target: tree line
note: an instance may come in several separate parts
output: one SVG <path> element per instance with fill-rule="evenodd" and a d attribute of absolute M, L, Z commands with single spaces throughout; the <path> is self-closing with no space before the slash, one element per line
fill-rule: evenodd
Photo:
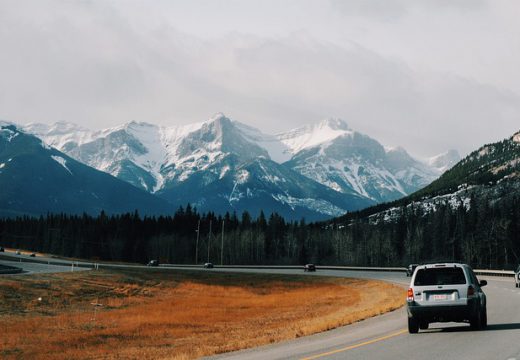
<path fill-rule="evenodd" d="M 108 215 L 102 212 L 97 216 L 57 214 L 36 217 L 0 218 L 0 245 L 77 258 L 145 263 L 151 259 L 158 259 L 162 262 L 185 264 L 211 262 L 217 264 L 283 264 L 292 265 L 308 263 L 354 266 L 403 266 L 409 263 L 432 261 L 461 261 L 480 268 L 510 269 L 518 266 L 520 253 L 520 203 L 517 196 L 495 205 L 488 201 L 478 202 L 472 197 L 468 206 L 455 206 L 447 201 L 436 205 L 436 211 L 426 212 L 422 206 L 413 204 L 399 208 L 391 219 L 386 220 L 361 217 L 352 217 L 308 224 L 304 221 L 287 221 L 276 213 L 267 216 L 262 213 L 255 219 L 249 213 L 217 215 L 212 212 L 202 214 L 190 206 L 182 207 L 171 216 L 143 217 L 136 212 L 118 215 Z"/>

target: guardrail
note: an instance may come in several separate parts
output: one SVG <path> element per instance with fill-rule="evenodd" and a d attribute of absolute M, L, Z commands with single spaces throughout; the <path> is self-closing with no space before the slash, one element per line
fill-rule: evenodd
<path fill-rule="evenodd" d="M 363 271 L 386 272 L 406 272 L 406 268 L 396 267 L 363 267 L 341 266 L 321 266 L 317 265 L 315 269 L 327 270 L 350 271 Z M 214 265 L 214 268 L 231 269 L 303 269 L 303 266 L 299 266 L 291 265 L 287 266 L 277 265 L 272 266 L 270 265 Z M 504 270 L 478 269 L 474 269 L 475 275 L 505 277 L 514 277 L 515 273 L 514 271 Z M 172 264 L 161 264 L 160 267 L 189 268 L 202 268 L 203 265 Z"/>
<path fill-rule="evenodd" d="M 3 259 L 11 261 L 30 262 L 52 265 L 81 267 L 94 269 L 107 268 L 142 267 L 145 268 L 145 265 L 133 264 L 118 264 L 77 261 L 46 259 L 6 256 L 0 255 L 0 259 Z M 316 265 L 317 270 L 356 271 L 391 272 L 406 272 L 406 268 L 400 267 L 366 267 L 344 266 L 325 266 Z M 214 265 L 214 268 L 229 269 L 278 269 L 282 270 L 286 269 L 303 270 L 303 266 L 293 265 Z M 508 277 L 514 277 L 514 271 L 504 270 L 482 269 L 475 269 L 474 272 L 478 275 L 485 276 Z M 179 264 L 161 264 L 159 268 L 203 268 L 203 265 Z"/>
<path fill-rule="evenodd" d="M 395 267 L 360 267 L 338 266 L 321 266 L 317 265 L 316 268 L 323 270 L 332 270 L 355 271 L 365 271 L 388 272 L 404 272 L 407 270 L 405 268 Z M 289 269 L 302 270 L 304 266 L 298 265 L 214 265 L 214 268 L 229 269 Z M 200 268 L 204 265 L 172 264 L 160 264 L 161 267 L 189 268 Z"/>
<path fill-rule="evenodd" d="M 502 270 L 490 270 L 478 269 L 474 269 L 475 274 L 477 275 L 488 276 L 507 277 L 512 277 L 516 276 L 514 271 Z"/>

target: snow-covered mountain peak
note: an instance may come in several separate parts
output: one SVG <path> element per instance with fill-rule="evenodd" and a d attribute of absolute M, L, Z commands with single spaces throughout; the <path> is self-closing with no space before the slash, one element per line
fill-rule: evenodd
<path fill-rule="evenodd" d="M 339 119 L 329 118 L 316 123 L 295 129 L 288 132 L 282 133 L 277 136 L 280 141 L 288 147 L 293 155 L 304 149 L 314 147 L 321 144 L 329 142 L 341 136 L 350 135 L 354 133 L 343 120 Z"/>
<path fill-rule="evenodd" d="M 457 150 L 452 149 L 445 152 L 430 158 L 426 161 L 429 166 L 434 168 L 438 170 L 440 174 L 444 172 L 452 167 L 461 160 L 460 155 Z"/>
<path fill-rule="evenodd" d="M 144 129 L 153 129 L 155 130 L 159 128 L 159 126 L 151 123 L 143 122 L 132 121 L 124 125 L 125 129 L 137 131 L 141 131 Z"/>
<path fill-rule="evenodd" d="M 342 119 L 338 118 L 328 118 L 323 120 L 322 120 L 318 123 L 317 127 L 323 129 L 341 130 L 346 131 L 350 130 L 349 126 L 348 126 L 347 122 Z"/>
<path fill-rule="evenodd" d="M 203 123 L 200 129 L 194 131 L 186 135 L 180 143 L 176 152 L 178 158 L 181 159 L 196 153 L 214 153 L 233 154 L 243 159 L 247 159 L 254 158 L 259 156 L 269 158 L 268 152 L 250 140 L 248 135 L 242 129 L 246 129 L 245 125 L 232 121 L 221 113 L 207 121 Z M 254 133 L 253 128 L 248 128 L 248 134 Z"/>
<path fill-rule="evenodd" d="M 23 129 L 30 133 L 37 135 L 39 134 L 44 135 L 61 135 L 68 134 L 72 132 L 91 132 L 91 130 L 74 123 L 60 121 L 52 124 L 30 123 L 24 126 Z"/>
<path fill-rule="evenodd" d="M 225 114 L 221 112 L 217 112 L 206 121 L 207 122 L 224 121 L 228 120 L 231 121 Z"/>
<path fill-rule="evenodd" d="M 385 148 L 386 156 L 390 163 L 389 166 L 395 168 L 408 166 L 412 163 L 418 162 L 403 148 L 397 145 L 397 147 Z"/>
<path fill-rule="evenodd" d="M 60 121 L 52 124 L 30 123 L 24 126 L 23 130 L 28 133 L 35 135 L 43 140 L 46 144 L 66 152 L 80 144 L 91 141 L 93 140 L 95 132 L 91 130 L 74 123 Z"/>

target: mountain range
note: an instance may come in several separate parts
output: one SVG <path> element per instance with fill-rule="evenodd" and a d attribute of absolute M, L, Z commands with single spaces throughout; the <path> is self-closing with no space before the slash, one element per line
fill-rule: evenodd
<path fill-rule="evenodd" d="M 257 129 L 230 119 L 222 114 L 217 114 L 206 122 L 182 126 L 161 126 L 140 122 L 133 122 L 100 131 L 93 131 L 71 123 L 31 124 L 21 127 L 12 125 L 18 133 L 42 140 L 53 151 L 60 152 L 62 158 L 78 162 L 130 184 L 141 191 L 174 207 L 190 203 L 202 211 L 214 211 L 218 213 L 247 210 L 256 216 L 262 209 L 267 213 L 275 211 L 290 219 L 306 218 L 312 220 L 327 218 L 382 202 L 401 198 L 427 185 L 458 160 L 458 154 L 453 150 L 422 162 L 414 158 L 402 148 L 386 148 L 377 141 L 350 128 L 344 120 L 329 119 L 277 135 L 266 134 Z"/>
<path fill-rule="evenodd" d="M 368 219 L 372 222 L 391 222 L 400 217 L 406 209 L 420 209 L 421 213 L 425 216 L 434 212 L 443 205 L 449 205 L 453 210 L 462 207 L 467 210 L 474 206 L 493 208 L 499 207 L 506 208 L 512 204 L 520 195 L 520 131 L 510 137 L 499 142 L 487 144 L 472 152 L 437 179 L 427 186 L 408 196 L 395 201 L 381 204 L 347 215 L 342 219 Z"/>
<path fill-rule="evenodd" d="M 430 262 L 462 262 L 481 269 L 514 269 L 518 268 L 520 249 L 520 131 L 505 140 L 482 146 L 471 153 L 426 187 L 406 197 L 390 202 L 380 204 L 336 218 L 321 223 L 321 232 L 340 232 L 351 245 L 344 256 L 351 263 L 367 266 L 387 266 L 391 265 Z"/>
<path fill-rule="evenodd" d="M 96 215 L 103 211 L 112 214 L 138 211 L 142 214 L 162 214 L 171 212 L 175 209 L 166 201 L 133 186 L 106 173 L 99 171 L 81 163 L 42 142 L 39 138 L 19 130 L 13 125 L 0 123 L 0 190 L 0 216 L 35 215 L 49 213 L 88 214 Z"/>

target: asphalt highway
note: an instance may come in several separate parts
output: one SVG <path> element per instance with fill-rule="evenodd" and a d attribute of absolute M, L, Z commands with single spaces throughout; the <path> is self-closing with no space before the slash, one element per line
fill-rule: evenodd
<path fill-rule="evenodd" d="M 34 262 L 32 258 L 28 255 L 24 254 L 20 255 L 16 255 L 10 252 L 6 252 L 4 253 L 0 253 L 0 264 L 20 268 L 24 271 L 20 274 L 35 273 L 45 273 L 68 272 L 73 271 L 86 270 L 86 268 L 74 267 L 71 266 L 70 262 L 66 263 L 65 262 L 61 265 L 45 263 L 45 259 L 37 259 L 43 262 Z M 1 276 L 13 276 L 11 275 L 0 275 Z M 48 259 L 49 262 L 52 259 Z M 21 275 L 19 274 L 13 274 L 16 275 Z"/>
<path fill-rule="evenodd" d="M 255 360 L 266 359 L 350 359 L 354 360 L 381 359 L 410 359 L 446 360 L 451 359 L 520 360 L 520 289 L 516 289 L 511 278 L 498 278 L 487 277 L 488 285 L 484 288 L 488 301 L 488 328 L 482 331 L 471 331 L 468 324 L 458 323 L 438 323 L 430 325 L 430 329 L 411 335 L 407 332 L 406 313 L 405 308 L 358 323 L 315 335 L 267 346 L 216 356 L 211 359 Z M 361 272 L 357 271 L 323 271 L 317 270 L 316 275 L 353 277 L 378 279 L 392 282 L 406 286 L 410 280 L 402 273 Z M 275 270 L 279 273 L 287 271 Z"/>
<path fill-rule="evenodd" d="M 211 359 L 248 360 L 302 359 L 300 360 L 329 359 L 369 360 L 374 359 L 409 359 L 446 360 L 451 359 L 520 360 L 520 289 L 515 288 L 513 278 L 503 278 L 487 277 L 488 283 L 484 290 L 487 296 L 488 325 L 487 330 L 471 331 L 468 324 L 452 323 L 443 323 L 431 324 L 429 330 L 421 330 L 418 334 L 408 335 L 405 308 L 351 325 L 315 335 L 275 344 L 212 357 Z M 378 279 L 398 284 L 406 288 L 410 280 L 401 272 L 319 270 L 314 273 L 305 273 L 299 269 L 213 269 L 191 268 L 190 270 L 221 272 L 225 271 L 308 275 L 309 276 L 333 276 Z M 30 258 L 5 252 L 0 259 L 0 264 L 22 267 L 27 271 L 42 272 L 71 271 L 71 261 L 48 258 Z M 146 270 L 145 266 L 133 265 L 102 264 L 106 268 L 139 268 Z M 158 267 L 165 271 L 186 268 L 166 267 Z M 92 263 L 78 262 L 81 266 L 94 267 Z M 30 263 L 25 261 L 36 260 L 49 263 Z"/>

